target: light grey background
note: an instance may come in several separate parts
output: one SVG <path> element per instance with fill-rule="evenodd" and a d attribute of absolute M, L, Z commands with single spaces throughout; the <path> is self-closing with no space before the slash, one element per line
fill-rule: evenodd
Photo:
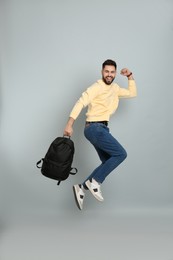
<path fill-rule="evenodd" d="M 173 194 L 172 190 L 173 182 L 172 166 L 173 144 L 172 104 L 173 90 L 172 86 L 173 6 L 172 0 L 147 1 L 131 0 L 84 1 L 74 0 L 70 1 L 40 0 L 0 0 L 1 43 L 0 100 L 0 195 L 1 221 L 0 228 L 2 235 L 11 223 L 19 223 L 27 218 L 36 219 L 45 218 L 45 223 L 52 223 L 51 218 L 64 216 L 66 225 L 72 219 L 88 231 L 89 220 L 93 221 L 93 229 L 98 216 L 104 216 L 99 225 L 105 225 L 105 215 L 116 220 L 117 212 L 145 212 L 155 209 L 155 212 L 171 212 L 173 204 Z M 87 193 L 85 202 L 82 223 L 80 213 L 75 204 L 72 192 L 72 185 L 82 181 L 99 163 L 96 152 L 88 142 L 83 135 L 83 130 L 86 110 L 83 111 L 75 123 L 73 138 L 76 149 L 73 165 L 78 168 L 79 173 L 57 187 L 56 182 L 43 177 L 35 165 L 38 160 L 44 156 L 51 141 L 57 136 L 61 136 L 70 112 L 74 104 L 83 91 L 94 82 L 101 77 L 101 63 L 108 58 L 116 60 L 119 72 L 121 68 L 126 67 L 133 71 L 138 89 L 138 95 L 136 99 L 121 100 L 118 111 L 111 117 L 110 128 L 112 133 L 128 151 L 128 159 L 108 177 L 103 186 L 104 204 L 99 204 Z M 31 255 L 30 250 L 30 258 L 25 257 L 15 250 L 17 259 L 44 259 L 41 253 Z M 7 239 L 1 252 L 3 259 L 15 259 L 5 249 L 9 243 Z M 121 87 L 127 87 L 127 79 L 118 74 L 116 81 Z M 160 259 L 153 254 L 139 259 Z M 104 253 L 100 254 L 94 253 L 100 259 L 105 259 Z M 62 254 L 60 259 L 70 259 L 67 257 Z M 112 230 L 110 226 L 105 226 L 108 232 Z M 125 259 L 119 252 L 119 260 Z M 20 226 L 22 231 L 25 222 Z M 50 259 L 56 259 L 54 254 Z"/>

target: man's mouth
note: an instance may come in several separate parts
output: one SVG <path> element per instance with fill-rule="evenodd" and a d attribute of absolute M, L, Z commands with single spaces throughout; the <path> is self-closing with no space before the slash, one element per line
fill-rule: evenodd
<path fill-rule="evenodd" d="M 107 80 L 112 80 L 114 78 L 110 77 L 106 77 Z"/>

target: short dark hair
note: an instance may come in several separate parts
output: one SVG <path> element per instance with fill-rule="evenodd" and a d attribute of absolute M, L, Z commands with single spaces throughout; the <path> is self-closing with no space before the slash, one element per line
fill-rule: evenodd
<path fill-rule="evenodd" d="M 110 59 L 106 59 L 108 60 L 104 61 L 102 65 L 102 68 L 103 70 L 106 65 L 113 66 L 114 66 L 116 70 L 117 66 L 116 62 Z"/>

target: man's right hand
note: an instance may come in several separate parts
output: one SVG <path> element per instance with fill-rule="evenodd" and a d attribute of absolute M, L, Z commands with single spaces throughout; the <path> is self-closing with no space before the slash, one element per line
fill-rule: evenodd
<path fill-rule="evenodd" d="M 71 117 L 70 117 L 64 130 L 64 131 L 63 135 L 66 136 L 72 136 L 73 132 L 73 127 L 72 127 L 75 120 Z"/>
<path fill-rule="evenodd" d="M 66 136 L 70 136 L 71 137 L 73 133 L 73 129 L 72 126 L 70 126 L 67 124 L 64 130 L 64 131 L 63 135 Z"/>

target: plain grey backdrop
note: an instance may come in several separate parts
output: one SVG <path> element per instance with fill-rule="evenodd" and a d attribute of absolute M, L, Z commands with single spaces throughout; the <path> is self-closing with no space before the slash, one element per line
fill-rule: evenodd
<path fill-rule="evenodd" d="M 88 221 L 93 216 L 108 215 L 115 218 L 117 212 L 136 210 L 141 213 L 153 209 L 163 212 L 172 210 L 173 202 L 173 179 L 172 168 L 173 140 L 172 136 L 173 130 L 172 116 L 173 106 L 172 100 L 173 94 L 172 80 L 173 38 L 173 1 L 169 0 L 138 1 L 116 0 L 99 1 L 59 0 L 0 0 L 1 59 L 0 82 L 0 220 L 0 228 L 3 234 L 11 222 L 23 220 L 29 217 L 33 219 L 46 216 L 49 224 L 49 218 L 62 216 L 66 219 L 66 223 L 73 217 L 79 224 L 83 215 L 86 228 Z M 42 176 L 36 166 L 36 162 L 45 155 L 49 145 L 55 137 L 62 135 L 72 107 L 85 89 L 101 77 L 101 63 L 109 57 L 118 63 L 118 75 L 115 81 L 122 87 L 127 87 L 127 79 L 122 77 L 119 73 L 122 68 L 126 67 L 133 71 L 138 90 L 137 98 L 121 100 L 118 111 L 111 117 L 110 126 L 111 132 L 127 150 L 128 156 L 125 162 L 116 169 L 106 180 L 102 188 L 105 201 L 102 205 L 97 202 L 87 193 L 83 213 L 79 212 L 75 204 L 72 191 L 72 185 L 81 182 L 99 163 L 96 152 L 84 137 L 83 132 L 86 110 L 82 111 L 74 126 L 73 140 L 76 148 L 73 165 L 78 168 L 78 174 L 57 187 L 56 182 Z M 2 259 L 13 259 L 4 251 Z M 30 255 L 30 259 L 43 259 L 42 254 L 35 257 Z M 28 259 L 18 255 L 17 259 Z M 63 222 L 59 225 L 63 228 Z M 57 259 L 52 256 L 50 259 Z"/>

